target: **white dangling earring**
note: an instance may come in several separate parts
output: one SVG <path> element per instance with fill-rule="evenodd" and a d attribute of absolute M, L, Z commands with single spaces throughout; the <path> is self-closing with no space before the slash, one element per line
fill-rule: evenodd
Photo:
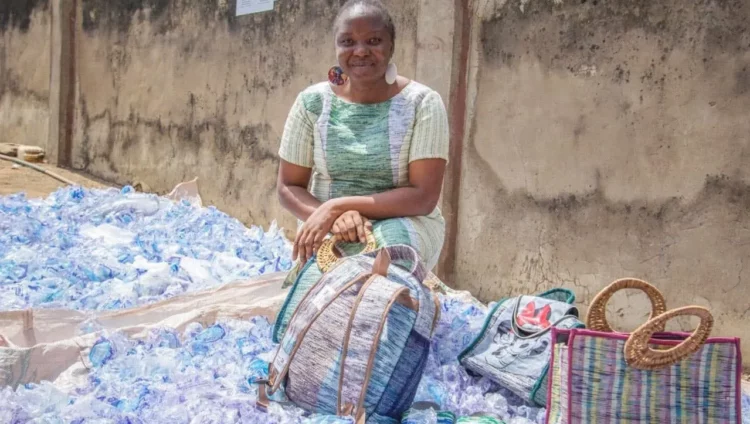
<path fill-rule="evenodd" d="M 393 63 L 389 63 L 385 75 L 385 79 L 388 84 L 391 85 L 395 83 L 398 75 L 398 71 L 397 66 Z"/>

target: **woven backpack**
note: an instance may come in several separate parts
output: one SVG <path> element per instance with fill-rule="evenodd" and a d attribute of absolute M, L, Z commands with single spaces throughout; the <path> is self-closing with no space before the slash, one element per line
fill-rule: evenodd
<path fill-rule="evenodd" d="M 433 331 L 439 317 L 439 304 L 436 297 L 422 283 L 427 273 L 412 247 L 399 245 L 339 259 L 306 294 L 296 309 L 269 369 L 269 379 L 259 383 L 258 406 L 267 407 L 269 395 L 282 388 L 290 401 L 309 412 L 352 417 L 359 423 L 397 423 L 412 403 L 426 363 Z"/>

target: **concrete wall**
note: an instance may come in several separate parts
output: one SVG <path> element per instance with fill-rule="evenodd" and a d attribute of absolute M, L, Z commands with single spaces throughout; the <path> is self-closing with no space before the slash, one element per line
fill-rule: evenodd
<path fill-rule="evenodd" d="M 451 0 L 388 1 L 400 31 L 396 59 L 401 72 L 437 89 L 449 105 L 455 132 L 447 209 L 456 220 L 455 264 L 448 282 L 487 300 L 559 286 L 573 287 L 584 304 L 608 282 L 627 275 L 657 283 L 674 307 L 693 303 L 711 307 L 717 320 L 716 334 L 750 336 L 750 327 L 743 323 L 750 315 L 750 83 L 750 4 L 741 0 L 682 2 L 667 0 L 608 2 L 600 0 L 476 0 L 469 3 Z M 295 220 L 279 206 L 274 192 L 279 138 L 292 100 L 306 85 L 323 80 L 334 61 L 331 24 L 341 0 L 278 1 L 274 12 L 234 17 L 235 0 L 60 0 L 62 5 L 77 5 L 76 19 L 55 21 L 72 22 L 72 37 L 60 37 L 59 61 L 49 70 L 49 6 L 44 2 L 13 1 L 0 4 L 0 90 L 0 141 L 13 134 L 14 141 L 46 139 L 48 113 L 49 81 L 74 71 L 74 91 L 53 90 L 54 121 L 72 130 L 71 166 L 118 183 L 140 182 L 157 192 L 167 191 L 178 182 L 198 176 L 204 200 L 250 224 L 268 225 L 274 218 L 291 230 Z M 612 317 L 621 328 L 635 328 L 649 313 L 642 296 L 619 296 L 611 305 Z M 73 62 L 66 63 L 64 51 L 74 52 Z M 76 115 L 68 120 L 68 100 Z M 453 251 L 443 261 L 452 263 Z"/>
<path fill-rule="evenodd" d="M 163 192 L 184 180 L 199 176 L 202 198 L 247 223 L 267 224 L 277 218 L 284 227 L 294 229 L 295 221 L 279 207 L 275 192 L 278 145 L 288 111 L 298 92 L 312 83 L 326 80 L 328 70 L 335 62 L 331 26 L 339 2 L 328 0 L 280 1 L 273 12 L 235 17 L 235 2 L 222 0 L 191 1 L 187 0 L 135 1 L 82 0 L 80 10 L 81 33 L 77 41 L 79 86 L 73 165 L 105 179 L 122 183 L 143 182 L 153 190 Z M 399 30 L 396 60 L 404 75 L 414 75 L 416 63 L 417 2 L 393 2 Z"/>
<path fill-rule="evenodd" d="M 49 111 L 50 45 L 51 12 L 47 0 L 2 0 L 0 4 L 0 143 L 12 143 L 36 145 L 43 147 L 47 147 Z"/>
<path fill-rule="evenodd" d="M 750 162 L 750 3 L 743 1 L 696 1 L 658 0 L 618 2 L 587 0 L 558 2 L 537 0 L 479 1 L 474 12 L 469 102 L 470 132 L 465 139 L 455 284 L 488 300 L 560 286 L 573 288 L 584 303 L 615 278 L 634 276 L 648 280 L 664 291 L 670 307 L 696 304 L 710 307 L 716 318 L 715 334 L 750 336 Z M 649 310 L 641 296 L 618 296 L 610 309 L 614 323 L 631 330 L 645 319 Z M 745 344 L 746 357 L 750 359 L 750 344 Z M 689 320 L 679 324 L 688 330 Z"/>

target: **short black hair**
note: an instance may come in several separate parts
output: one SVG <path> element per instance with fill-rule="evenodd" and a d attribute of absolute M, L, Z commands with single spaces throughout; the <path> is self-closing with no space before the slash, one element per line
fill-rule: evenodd
<path fill-rule="evenodd" d="M 341 19 L 345 13 L 356 6 L 360 6 L 373 11 L 381 18 L 391 38 L 393 44 L 395 45 L 396 37 L 396 31 L 394 22 L 388 10 L 380 0 L 349 0 L 341 6 L 334 22 L 334 32 L 336 31 Z"/>

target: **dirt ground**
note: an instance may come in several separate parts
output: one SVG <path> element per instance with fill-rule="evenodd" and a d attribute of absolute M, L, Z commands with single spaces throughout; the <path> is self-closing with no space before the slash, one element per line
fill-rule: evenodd
<path fill-rule="evenodd" d="M 0 160 L 0 195 L 6 195 L 24 192 L 29 198 L 45 197 L 56 190 L 65 186 L 65 184 L 43 173 L 24 167 L 13 168 L 13 163 L 4 160 Z M 109 185 L 84 174 L 69 170 L 59 168 L 46 164 L 35 164 L 56 174 L 83 186 L 90 188 L 101 188 L 108 187 Z"/>

